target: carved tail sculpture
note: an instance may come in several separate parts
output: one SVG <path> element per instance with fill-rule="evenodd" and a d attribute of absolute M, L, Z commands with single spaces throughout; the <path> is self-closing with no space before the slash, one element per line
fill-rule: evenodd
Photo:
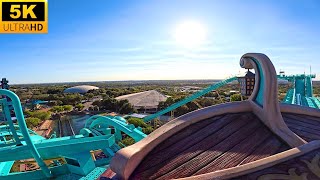
<path fill-rule="evenodd" d="M 262 120 L 265 125 L 269 127 L 271 131 L 272 131 L 292 147 L 296 147 L 306 143 L 305 141 L 290 130 L 285 123 L 281 114 L 280 109 L 278 98 L 278 88 L 277 77 L 275 69 L 270 59 L 266 55 L 259 53 L 247 53 L 242 56 L 240 60 L 240 67 L 248 69 L 255 69 L 255 77 L 256 81 L 254 90 L 252 94 L 249 99 L 251 103 L 252 109 L 255 114 Z"/>

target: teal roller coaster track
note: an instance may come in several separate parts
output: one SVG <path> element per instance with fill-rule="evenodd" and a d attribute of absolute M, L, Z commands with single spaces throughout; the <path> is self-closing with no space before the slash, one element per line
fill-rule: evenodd
<path fill-rule="evenodd" d="M 305 106 L 307 107 L 320 109 L 320 102 L 319 98 L 315 97 L 314 98 L 313 91 L 312 79 L 315 78 L 315 75 L 308 75 L 303 74 L 303 75 L 282 76 L 278 76 L 278 78 L 282 79 L 287 80 L 292 83 L 292 88 L 289 89 L 283 101 L 283 103 L 300 105 L 301 106 Z"/>

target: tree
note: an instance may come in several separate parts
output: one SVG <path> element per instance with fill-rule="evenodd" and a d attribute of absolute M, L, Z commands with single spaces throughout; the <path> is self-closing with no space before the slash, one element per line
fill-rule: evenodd
<path fill-rule="evenodd" d="M 120 141 L 119 145 L 122 146 L 122 144 L 126 146 L 129 146 L 135 143 L 134 139 L 130 137 L 126 137 Z"/>
<path fill-rule="evenodd" d="M 135 110 L 133 106 L 129 103 L 125 103 L 124 105 L 123 103 L 119 110 L 119 113 L 122 114 L 129 114 L 135 112 Z"/>
<path fill-rule="evenodd" d="M 180 116 L 189 112 L 190 112 L 190 111 L 187 105 L 185 105 L 178 107 L 175 111 L 174 109 L 175 116 Z"/>
<path fill-rule="evenodd" d="M 142 119 L 133 117 L 131 117 L 126 121 L 130 124 L 132 124 L 136 127 L 140 127 L 145 128 L 148 126 Z"/>
<path fill-rule="evenodd" d="M 26 121 L 25 119 L 28 128 L 32 128 L 38 126 L 40 124 L 41 120 L 39 118 L 29 117 L 30 118 L 26 118 Z"/>
<path fill-rule="evenodd" d="M 91 104 L 94 106 L 101 106 L 102 102 L 101 104 L 102 101 L 96 100 L 98 101 L 95 101 Z"/>
<path fill-rule="evenodd" d="M 51 111 L 56 113 L 61 112 L 65 109 L 61 106 L 53 106 L 51 109 Z"/>
<path fill-rule="evenodd" d="M 50 112 L 46 112 L 36 111 L 32 113 L 31 116 L 37 118 L 39 118 L 41 120 L 45 120 L 50 119 L 51 113 Z"/>
<path fill-rule="evenodd" d="M 89 99 L 93 98 L 94 96 L 94 94 L 92 93 L 86 93 L 85 96 Z"/>
<path fill-rule="evenodd" d="M 67 105 L 69 104 L 74 105 L 80 103 L 83 98 L 80 94 L 68 94 L 64 95 L 64 97 L 58 99 L 60 100 L 64 103 L 63 104 Z"/>
<path fill-rule="evenodd" d="M 154 130 L 151 126 L 149 126 L 147 127 L 142 129 L 143 133 L 148 134 L 152 133 Z"/>
<path fill-rule="evenodd" d="M 45 120 L 50 119 L 51 115 L 51 113 L 49 112 L 37 111 L 33 111 L 35 112 L 29 111 L 28 110 L 24 112 L 28 117 L 37 118 L 41 120 Z"/>
<path fill-rule="evenodd" d="M 234 94 L 230 96 L 230 100 L 233 101 L 241 101 L 241 95 L 239 94 Z"/>
<path fill-rule="evenodd" d="M 86 107 L 82 104 L 80 103 L 76 105 L 75 108 L 79 111 L 83 110 L 84 107 Z"/>
<path fill-rule="evenodd" d="M 71 111 L 73 108 L 73 106 L 71 105 L 63 105 L 63 110 L 66 111 Z"/>

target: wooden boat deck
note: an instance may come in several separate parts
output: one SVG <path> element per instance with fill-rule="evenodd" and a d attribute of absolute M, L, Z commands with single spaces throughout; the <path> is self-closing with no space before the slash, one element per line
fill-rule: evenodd
<path fill-rule="evenodd" d="M 302 115 L 296 114 L 286 113 L 282 113 L 284 120 L 289 128 L 295 133 L 305 140 L 309 142 L 313 140 L 319 140 L 320 138 L 320 123 L 319 118 L 311 116 Z"/>
<path fill-rule="evenodd" d="M 254 180 L 259 179 L 263 180 L 276 179 L 289 179 L 318 180 L 320 179 L 319 164 L 319 149 L 318 149 L 301 156 L 297 157 L 275 165 L 271 167 L 263 169 L 262 170 L 247 174 L 243 176 L 232 178 L 232 180 Z"/>
<path fill-rule="evenodd" d="M 131 179 L 164 179 L 179 178 L 202 174 L 219 170 L 236 166 L 264 158 L 269 156 L 289 149 L 289 147 L 280 140 L 252 113 L 240 113 L 236 114 L 229 114 L 210 118 L 194 124 L 175 134 L 160 144 L 148 154 L 132 174 Z"/>

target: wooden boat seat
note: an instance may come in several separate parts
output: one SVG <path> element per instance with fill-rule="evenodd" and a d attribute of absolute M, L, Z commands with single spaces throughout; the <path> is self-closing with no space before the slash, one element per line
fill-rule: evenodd
<path fill-rule="evenodd" d="M 244 164 L 270 156 L 289 149 L 289 146 L 282 141 L 276 136 L 252 113 L 237 113 L 233 114 L 227 114 L 210 118 L 194 124 L 176 133 L 154 148 L 143 160 L 133 173 L 130 179 L 165 179 L 180 178 L 202 174 L 236 166 Z"/>

